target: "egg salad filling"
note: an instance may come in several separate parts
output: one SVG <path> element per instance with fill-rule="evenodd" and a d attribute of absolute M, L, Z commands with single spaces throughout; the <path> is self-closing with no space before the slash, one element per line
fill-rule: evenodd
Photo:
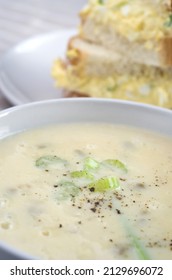
<path fill-rule="evenodd" d="M 54 64 L 52 71 L 52 75 L 57 82 L 57 86 L 65 89 L 70 91 L 74 91 L 85 94 L 88 94 L 92 97 L 99 97 L 114 98 L 134 101 L 146 103 L 168 108 L 172 108 L 172 88 L 171 77 L 170 72 L 160 72 L 155 77 L 153 68 L 147 68 L 147 73 L 135 75 L 129 74 L 115 74 L 112 76 L 104 77 L 92 76 L 84 75 L 82 76 L 77 74 L 74 66 L 69 65 L 65 65 L 61 60 L 57 60 Z"/>
<path fill-rule="evenodd" d="M 150 41 L 156 42 L 162 39 L 166 35 L 171 35 L 172 19 L 172 13 L 170 10 L 170 3 L 166 4 L 164 0 L 151 1 L 143 0 L 145 1 L 135 0 L 90 0 L 88 4 L 81 12 L 81 17 L 84 21 L 87 17 L 95 22 L 95 28 L 99 28 L 100 25 L 103 25 L 104 27 L 115 26 L 115 31 L 119 34 L 124 37 L 131 42 L 144 42 L 148 49 L 153 47 Z M 80 28 L 81 35 L 83 31 L 82 25 Z"/>

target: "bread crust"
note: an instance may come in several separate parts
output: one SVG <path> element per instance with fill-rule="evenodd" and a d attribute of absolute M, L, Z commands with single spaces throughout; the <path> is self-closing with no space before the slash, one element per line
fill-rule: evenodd
<path fill-rule="evenodd" d="M 68 98 L 81 97 L 90 97 L 90 95 L 85 93 L 81 93 L 77 91 L 64 91 L 64 97 Z"/>
<path fill-rule="evenodd" d="M 160 55 L 163 66 L 164 65 L 168 67 L 171 67 L 172 65 L 172 37 L 165 37 L 161 40 L 160 45 L 161 45 L 160 50 Z"/>

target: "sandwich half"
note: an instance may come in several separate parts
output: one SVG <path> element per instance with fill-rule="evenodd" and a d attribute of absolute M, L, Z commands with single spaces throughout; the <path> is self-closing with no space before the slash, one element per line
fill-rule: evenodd
<path fill-rule="evenodd" d="M 95 97 L 100 97 L 113 98 L 136 101 L 140 102 L 147 103 L 169 108 L 172 108 L 172 85 L 171 81 L 172 73 L 171 69 L 162 69 L 158 67 L 137 63 L 127 60 L 118 53 L 107 51 L 105 48 L 83 40 L 77 37 L 75 37 L 70 40 L 66 54 L 66 61 L 59 59 L 55 61 L 52 70 L 52 75 L 56 81 L 57 86 L 63 88 L 69 96 L 76 95 Z"/>
<path fill-rule="evenodd" d="M 165 67 L 172 66 L 172 6 L 170 0 L 93 0 L 89 0 L 88 4 L 80 13 L 81 18 L 80 35 L 83 39 L 103 46 L 108 49 L 117 51 L 121 53 L 129 59 L 139 63 L 143 63 L 160 67 Z"/>

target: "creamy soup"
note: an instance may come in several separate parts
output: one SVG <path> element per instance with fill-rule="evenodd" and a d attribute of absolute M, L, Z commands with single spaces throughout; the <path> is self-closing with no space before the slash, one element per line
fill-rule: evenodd
<path fill-rule="evenodd" d="M 19 133 L 0 141 L 0 239 L 17 248 L 39 258 L 48 259 L 172 259 L 172 185 L 172 139 L 136 128 L 107 124 L 83 123 L 85 124 L 74 124 L 56 125 Z"/>

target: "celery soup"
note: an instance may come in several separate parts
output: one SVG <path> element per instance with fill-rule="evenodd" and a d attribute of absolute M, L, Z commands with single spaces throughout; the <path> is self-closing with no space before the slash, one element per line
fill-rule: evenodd
<path fill-rule="evenodd" d="M 32 256 L 44 259 L 172 259 L 172 221 L 171 217 L 172 209 L 172 139 L 164 136 L 137 128 L 103 123 L 75 123 L 49 126 L 20 133 L 1 140 L 0 145 L 0 176 L 1 180 L 0 189 L 0 239 L 13 247 L 28 253 Z"/>

